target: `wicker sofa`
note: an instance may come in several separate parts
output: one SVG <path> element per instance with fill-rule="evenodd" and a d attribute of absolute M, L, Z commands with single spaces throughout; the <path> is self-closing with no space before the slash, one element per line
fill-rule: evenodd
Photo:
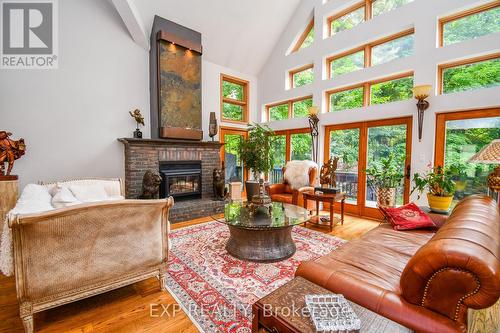
<path fill-rule="evenodd" d="M 51 308 L 95 295 L 152 277 L 159 276 L 161 289 L 165 289 L 164 275 L 167 268 L 168 215 L 174 201 L 170 198 L 161 200 L 115 200 L 80 204 L 35 214 L 11 215 L 6 219 L 12 232 L 16 286 L 20 309 L 20 313 L 26 332 L 33 332 L 33 314 Z M 123 187 L 120 179 L 87 179 L 60 183 L 64 185 L 75 184 L 102 184 L 109 196 L 123 194 Z M 42 184 L 49 188 L 57 184 Z"/>

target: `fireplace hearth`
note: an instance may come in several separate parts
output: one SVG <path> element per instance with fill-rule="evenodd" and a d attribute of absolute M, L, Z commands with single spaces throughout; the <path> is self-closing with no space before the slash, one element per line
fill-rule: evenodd
<path fill-rule="evenodd" d="M 160 198 L 165 198 L 169 196 L 173 196 L 177 200 L 200 199 L 202 196 L 202 161 L 160 161 L 160 166 L 159 171 L 162 177 L 162 182 L 160 188 Z"/>

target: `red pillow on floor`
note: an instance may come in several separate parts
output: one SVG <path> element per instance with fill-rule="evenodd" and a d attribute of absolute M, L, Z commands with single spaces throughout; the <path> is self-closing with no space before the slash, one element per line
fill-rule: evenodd
<path fill-rule="evenodd" d="M 381 211 L 386 217 L 388 221 L 392 225 L 394 230 L 408 230 L 426 228 L 434 228 L 436 227 L 431 218 L 416 205 L 414 203 L 410 203 L 397 208 L 387 207 L 378 207 Z"/>

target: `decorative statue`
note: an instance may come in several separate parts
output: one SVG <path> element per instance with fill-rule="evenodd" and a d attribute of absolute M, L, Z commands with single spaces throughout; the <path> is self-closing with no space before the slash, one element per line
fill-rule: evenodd
<path fill-rule="evenodd" d="M 210 114 L 209 131 L 209 136 L 211 137 L 212 141 L 214 141 L 214 137 L 217 135 L 218 131 L 217 121 L 215 112 L 211 112 Z"/>
<path fill-rule="evenodd" d="M 133 137 L 136 138 L 142 138 L 142 133 L 139 129 L 139 125 L 145 126 L 144 118 L 142 115 L 140 110 L 138 109 L 133 110 L 135 111 L 128 111 L 132 118 L 133 117 L 136 122 L 136 129 L 133 133 Z"/>
<path fill-rule="evenodd" d="M 323 165 L 321 169 L 320 176 L 320 184 L 324 187 L 336 188 L 336 171 L 338 164 L 339 157 L 331 157 L 328 162 Z"/>
<path fill-rule="evenodd" d="M 161 175 L 157 171 L 149 170 L 145 172 L 143 178 L 142 187 L 142 191 L 138 199 L 157 199 L 159 196 L 159 188 L 162 181 Z"/>
<path fill-rule="evenodd" d="M 15 161 L 24 155 L 26 150 L 26 146 L 23 137 L 16 141 L 9 138 L 12 134 L 12 133 L 5 131 L 0 131 L 0 176 L 8 176 L 10 175 Z M 8 162 L 8 167 L 5 173 L 4 166 L 4 162 Z"/>
<path fill-rule="evenodd" d="M 225 186 L 225 182 L 224 169 L 222 169 L 214 168 L 213 173 L 213 188 L 215 200 L 220 201 L 221 201 L 225 200 L 228 196 L 228 191 L 226 187 Z"/>

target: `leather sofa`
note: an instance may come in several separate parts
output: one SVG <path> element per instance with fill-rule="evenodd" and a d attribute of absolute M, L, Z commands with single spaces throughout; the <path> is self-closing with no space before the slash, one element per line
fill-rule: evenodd
<path fill-rule="evenodd" d="M 435 232 L 423 230 L 407 231 L 394 231 L 389 225 L 384 224 L 365 234 L 362 238 L 352 241 L 327 255 L 316 260 L 302 263 L 295 274 L 336 293 L 342 294 L 350 300 L 366 308 L 418 332 L 467 332 L 467 312 L 469 308 L 476 309 L 486 308 L 496 303 L 500 296 L 500 214 L 495 200 L 482 196 L 471 196 L 461 201 L 444 224 Z"/>
<path fill-rule="evenodd" d="M 316 179 L 318 173 L 318 169 L 314 167 L 310 167 L 308 172 L 309 182 L 309 186 L 302 187 L 298 189 L 293 189 L 284 179 L 282 183 L 274 184 L 267 186 L 267 193 L 271 198 L 273 202 L 281 202 L 285 203 L 292 204 L 302 207 L 304 202 L 302 193 L 307 192 L 314 192 L 314 187 Z M 313 211 L 314 207 L 314 202 L 310 201 L 308 203 L 308 209 Z M 281 168 L 284 176 L 286 167 Z"/>

